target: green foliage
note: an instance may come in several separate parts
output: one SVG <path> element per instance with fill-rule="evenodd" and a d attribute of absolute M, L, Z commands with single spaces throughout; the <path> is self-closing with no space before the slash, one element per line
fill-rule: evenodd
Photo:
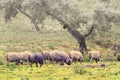
<path fill-rule="evenodd" d="M 1 65 L 0 68 L 0 74 L 1 80 L 12 80 L 10 79 L 17 80 L 80 80 L 78 79 L 88 80 L 86 79 L 94 80 L 92 79 L 97 80 L 101 79 L 104 80 L 108 79 L 110 80 L 114 80 L 112 79 L 118 80 L 118 79 L 120 76 L 120 67 L 119 62 L 115 61 L 111 62 L 100 62 L 96 64 L 97 63 L 92 63 L 92 64 L 87 62 L 83 62 L 82 64 L 79 63 L 73 64 L 70 66 L 66 65 L 62 66 L 60 66 L 57 64 L 51 64 L 47 65 L 45 64 L 41 67 L 36 68 L 35 65 L 31 68 L 29 65 L 24 65 L 16 66 L 12 64 L 11 63 L 10 67 L 5 67 L 5 65 Z M 102 63 L 106 64 L 106 67 L 101 67 L 97 65 L 99 65 L 104 64 Z M 92 67 L 86 67 L 87 64 L 88 66 L 88 64 L 92 66 L 96 66 L 94 68 Z"/>
<path fill-rule="evenodd" d="M 21 80 L 30 80 L 30 78 L 24 77 L 26 78 L 21 78 Z"/>
<path fill-rule="evenodd" d="M 3 56 L 0 56 L 0 65 L 3 65 L 5 61 Z"/>
<path fill-rule="evenodd" d="M 119 5 L 120 1 L 118 0 L 117 1 L 111 0 L 113 1 L 100 0 L 96 1 L 96 0 L 91 1 L 89 0 L 71 0 L 67 1 L 63 0 L 56 0 L 58 1 L 52 0 L 47 1 L 43 0 L 35 0 L 37 1 L 29 0 L 16 0 L 10 1 L 12 0 L 8 0 L 6 1 L 5 10 L 6 8 L 5 17 L 8 19 L 10 19 L 14 17 L 18 14 L 18 11 L 22 13 L 22 14 L 26 16 L 26 14 L 29 16 L 27 16 L 31 21 L 32 22 L 36 22 L 36 24 L 43 24 L 44 22 L 45 26 L 47 22 L 45 21 L 50 20 L 48 19 L 55 21 L 52 23 L 56 22 L 58 22 L 57 26 L 60 25 L 59 27 L 60 27 L 62 22 L 62 26 L 67 23 L 68 24 L 72 24 L 71 28 L 78 30 L 80 33 L 80 34 L 84 35 L 89 32 L 89 28 L 90 30 L 92 26 L 94 26 L 94 30 L 92 34 L 89 38 L 95 41 L 100 45 L 102 45 L 105 47 L 110 47 L 116 45 L 120 46 L 119 45 L 120 41 L 119 37 L 120 33 L 119 23 L 120 19 L 120 11 L 119 6 L 114 5 L 116 4 Z M 49 46 L 50 48 L 54 48 L 55 47 Z M 47 28 L 51 26 L 47 25 Z M 52 26 L 53 28 L 55 27 L 53 26 Z M 20 25 L 20 27 L 19 30 L 21 27 Z M 112 37 L 113 39 L 110 38 Z M 87 2 L 87 6 L 86 4 Z M 53 22 L 49 22 L 51 23 Z M 49 17 L 50 16 L 52 17 Z"/>
<path fill-rule="evenodd" d="M 84 75 L 86 72 L 85 68 L 83 67 L 85 66 L 75 66 L 74 69 L 74 73 L 77 74 Z"/>
<path fill-rule="evenodd" d="M 84 56 L 84 61 L 89 62 L 90 60 L 89 56 L 90 55 L 86 54 Z"/>
<path fill-rule="evenodd" d="M 70 80 L 70 78 L 63 78 L 63 80 Z"/>
<path fill-rule="evenodd" d="M 77 23 L 77 21 L 80 21 L 80 27 L 78 30 L 83 34 L 87 32 L 87 31 L 90 27 L 92 22 L 89 22 L 93 16 L 94 10 L 95 12 L 95 16 L 97 15 L 95 22 L 96 26 L 94 32 L 89 38 L 88 40 L 102 42 L 102 45 L 108 46 L 115 45 L 119 46 L 120 41 L 119 37 L 120 33 L 119 21 L 120 0 L 111 0 L 111 3 L 107 6 L 110 8 L 105 9 L 104 6 L 101 7 L 101 0 L 45 0 L 48 1 L 48 5 L 47 9 L 43 8 L 42 9 L 42 10 L 46 10 L 54 15 L 51 17 L 43 13 L 41 14 L 40 8 L 42 7 L 37 7 L 37 0 L 23 0 L 26 2 L 20 3 L 16 3 L 18 1 L 24 1 L 22 0 L 12 0 L 13 2 L 15 1 L 15 3 L 11 3 L 7 4 L 6 14 L 6 18 L 10 19 L 12 17 L 13 21 L 8 23 L 4 23 L 4 21 L 3 16 L 4 12 L 1 13 L 1 12 L 4 8 L 0 9 L 0 54 L 1 54 L 1 51 L 5 51 L 9 52 L 14 51 L 23 51 L 27 50 L 36 51 L 52 50 L 57 49 L 69 52 L 71 50 L 76 50 L 78 49 L 78 45 L 75 39 L 74 40 L 67 31 L 63 31 L 61 24 L 56 19 L 56 18 L 61 19 L 67 23 Z M 79 79 L 88 80 L 118 80 L 120 76 L 120 67 L 119 62 L 116 61 L 112 62 L 105 62 L 103 61 L 96 64 L 96 63 L 92 64 L 87 62 L 86 64 L 86 61 L 90 61 L 88 55 L 85 55 L 85 62 L 83 62 L 83 64 L 79 64 L 77 63 L 70 66 L 59 66 L 56 64 L 43 65 L 42 67 L 38 68 L 37 69 L 34 65 L 32 69 L 27 65 L 23 65 L 17 66 L 14 64 L 10 63 L 10 65 L 6 66 L 4 62 L 3 55 L 0 56 L 0 80 L 81 80 Z M 34 29 L 32 24 L 30 24 L 30 20 L 20 13 L 15 11 L 19 11 L 18 7 L 15 7 L 19 5 L 21 4 L 22 10 L 26 11 L 31 16 L 34 18 L 32 19 L 37 21 L 35 22 L 41 23 L 42 19 L 45 27 L 41 31 L 40 33 L 36 33 Z M 103 67 L 98 66 L 102 64 L 103 64 L 103 62 L 107 66 Z M 85 66 L 89 64 L 94 67 L 89 68 Z M 90 46 L 96 45 L 95 44 L 88 41 L 88 44 L 92 44 Z M 4 1 L 8 3 L 9 0 L 2 0 L 0 4 Z M 113 56 L 111 56 L 109 60 L 113 60 Z M 100 4 L 100 6 L 94 6 L 98 4 L 96 3 Z M 106 52 L 102 55 L 107 54 Z M 13 20 L 13 17 L 17 17 L 15 18 Z M 55 4 L 56 5 L 51 5 L 51 4 Z M 78 66 L 78 65 L 82 65 L 82 66 Z M 119 47 L 118 49 L 115 50 L 119 50 Z M 64 4 L 61 3 L 64 2 Z M 88 22 L 88 24 L 85 23 Z M 70 3 L 73 2 L 72 4 Z"/>
<path fill-rule="evenodd" d="M 120 75 L 120 72 L 116 72 L 115 75 Z"/>
<path fill-rule="evenodd" d="M 12 71 L 16 69 L 17 68 L 15 64 L 9 64 L 8 66 L 7 64 L 7 69 L 8 67 L 10 71 Z"/>

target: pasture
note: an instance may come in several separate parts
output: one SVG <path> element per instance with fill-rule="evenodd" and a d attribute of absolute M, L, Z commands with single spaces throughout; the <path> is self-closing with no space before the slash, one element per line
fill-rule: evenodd
<path fill-rule="evenodd" d="M 88 41 L 87 41 L 89 49 L 97 49 L 101 48 L 103 50 L 104 54 L 102 54 L 102 58 L 100 62 L 99 63 L 95 63 L 94 61 L 91 63 L 89 62 L 87 58 L 86 58 L 85 62 L 81 63 L 77 62 L 75 65 L 75 63 L 71 63 L 73 64 L 69 66 L 65 64 L 64 66 L 61 66 L 57 64 L 45 64 L 41 67 L 36 68 L 34 63 L 32 68 L 28 65 L 23 65 L 17 66 L 13 63 L 12 63 L 8 66 L 7 64 L 6 66 L 6 61 L 4 60 L 4 56 L 7 52 L 16 51 L 18 52 L 27 50 L 34 51 L 38 51 L 40 52 L 46 50 L 52 50 L 56 49 L 61 50 L 68 52 L 71 50 L 78 50 L 78 45 L 76 41 L 67 31 L 58 31 L 60 32 L 52 31 L 53 32 L 47 31 L 38 33 L 36 32 L 11 32 L 13 31 L 7 32 L 0 32 L 1 33 L 0 42 L 0 50 L 0 80 L 107 80 L 119 80 L 120 76 L 120 67 L 119 62 L 115 60 L 116 58 L 115 56 L 114 59 L 112 54 L 107 54 L 109 51 L 109 49 L 102 48 L 98 46 L 93 43 L 91 43 Z M 113 60 L 111 61 L 106 61 L 106 55 L 109 60 Z M 101 68 L 101 64 L 105 64 L 105 66 Z"/>
<path fill-rule="evenodd" d="M 29 65 L 23 65 L 17 66 L 13 64 L 10 64 L 10 66 L 2 65 L 0 65 L 0 80 L 107 80 L 105 79 L 110 80 L 119 80 L 120 76 L 120 67 L 119 62 L 111 61 L 113 62 L 99 62 L 98 64 L 94 63 L 83 62 L 82 64 L 78 63 L 74 64 L 74 63 L 70 66 L 66 65 L 62 66 L 60 66 L 56 64 L 42 65 L 44 66 L 36 68 L 35 65 L 31 68 Z M 104 67 L 99 66 L 104 63 L 106 66 Z"/>
<path fill-rule="evenodd" d="M 34 26 L 29 19 L 20 13 L 11 21 L 7 23 L 4 22 L 6 21 L 2 18 L 4 17 L 3 14 L 4 14 L 1 10 L 0 13 L 0 80 L 120 80 L 120 62 L 117 61 L 115 56 L 113 56 L 112 51 L 108 48 L 104 48 L 97 45 L 92 41 L 90 40 L 92 39 L 87 38 L 86 42 L 89 50 L 102 50 L 102 56 L 100 60 L 100 62 L 96 63 L 93 61 L 94 62 L 90 63 L 88 57 L 85 57 L 85 61 L 81 63 L 77 62 L 78 63 L 71 63 L 73 64 L 69 66 L 65 64 L 64 66 L 61 66 L 57 64 L 43 64 L 43 66 L 41 67 L 36 68 L 34 63 L 32 68 L 28 65 L 21 65 L 17 66 L 13 63 L 9 63 L 11 64 L 8 66 L 4 57 L 4 56 L 6 53 L 16 51 L 16 52 L 27 51 L 36 51 L 41 52 L 47 50 L 55 50 L 55 49 L 64 51 L 68 53 L 69 51 L 74 50 L 78 50 L 79 48 L 79 46 L 76 40 L 69 34 L 67 30 L 63 30 L 59 22 L 55 20 L 49 20 L 49 18 L 45 20 L 44 21 L 44 29 L 41 29 L 41 25 L 39 25 L 41 30 L 39 31 L 41 32 L 36 32 Z M 89 0 L 81 0 L 81 9 L 83 6 L 83 9 L 90 9 L 91 11 L 92 6 L 96 0 L 93 0 L 92 4 L 91 2 L 90 4 Z M 119 7 L 119 0 L 113 0 L 113 1 L 110 5 L 110 7 L 114 7 L 115 8 Z M 116 31 L 118 29 L 115 29 L 115 32 L 120 32 L 118 31 L 120 30 Z M 105 64 L 105 66 L 100 66 L 103 64 Z M 84 4 L 88 3 L 87 4 L 87 5 Z"/>

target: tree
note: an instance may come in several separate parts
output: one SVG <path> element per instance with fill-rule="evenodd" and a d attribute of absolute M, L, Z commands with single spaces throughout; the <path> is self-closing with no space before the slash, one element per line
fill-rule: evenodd
<path fill-rule="evenodd" d="M 106 35 L 105 37 L 105 32 L 107 34 L 111 29 L 111 27 L 114 27 L 110 24 L 114 24 L 119 26 L 120 18 L 120 13 L 118 10 L 114 10 L 114 8 L 109 7 L 110 2 L 111 4 L 110 0 L 99 0 L 102 1 L 98 3 L 100 3 L 100 7 L 99 5 L 95 6 L 95 8 L 90 11 L 88 9 L 88 11 L 81 9 L 80 5 L 81 7 L 80 1 L 76 0 L 39 0 L 33 1 L 35 0 L 29 0 L 28 2 L 23 0 L 13 0 L 12 5 L 13 6 L 14 4 L 14 7 L 10 8 L 5 12 L 10 15 L 8 15 L 8 19 L 12 17 L 14 17 L 15 12 L 20 12 L 26 16 L 32 21 L 35 26 L 37 26 L 38 23 L 42 23 L 46 16 L 51 16 L 52 18 L 50 19 L 55 19 L 60 22 L 63 26 L 64 29 L 67 29 L 70 34 L 78 41 L 79 45 L 79 49 L 83 54 L 85 50 L 86 52 L 87 50 L 87 48 L 85 40 L 90 34 L 91 37 L 89 38 L 91 38 L 98 42 L 101 41 L 99 42 L 107 41 L 104 39 L 108 39 Z M 99 34 L 99 41 L 95 40 L 98 39 L 96 36 L 98 36 Z M 7 12 L 8 10 L 13 11 L 11 12 Z M 85 28 L 85 32 L 83 28 L 83 27 Z M 85 26 L 80 26 L 82 25 L 80 24 L 84 25 Z M 37 28 L 36 30 L 38 30 Z M 25 4 L 26 3 L 28 4 Z M 10 13 L 12 14 L 9 14 Z"/>
<path fill-rule="evenodd" d="M 5 8 L 4 6 L 5 10 L 5 14 L 6 12 L 5 17 L 7 23 L 8 20 L 12 20 L 10 19 L 16 17 L 16 15 L 20 12 L 21 13 L 31 20 L 31 21 L 35 27 L 36 31 L 40 32 L 38 31 L 40 31 L 39 24 L 40 22 L 41 24 L 44 19 L 46 15 L 43 11 L 42 13 L 39 6 L 38 8 L 39 5 L 37 1 L 32 0 L 28 2 L 26 2 L 25 6 L 23 2 L 25 1 L 23 0 L 11 0 L 13 1 L 10 0 L 8 1 L 5 3 Z"/>
<path fill-rule="evenodd" d="M 73 1 L 75 0 L 63 1 L 65 0 L 53 1 L 55 0 L 49 1 L 41 0 L 42 5 L 43 3 L 44 12 L 61 22 L 62 25 L 63 23 L 63 28 L 68 30 L 69 33 L 78 41 L 79 45 L 79 49 L 83 54 L 85 50 L 86 52 L 87 50 L 87 45 L 86 47 L 85 37 L 87 37 L 92 31 L 94 27 L 92 23 L 91 25 L 89 24 L 90 22 L 85 19 L 90 19 L 90 17 L 83 15 L 80 13 L 82 12 L 79 8 L 79 3 L 78 5 L 79 1 L 77 4 L 77 0 Z M 90 30 L 88 30 L 88 33 L 84 33 L 84 35 L 78 31 L 78 28 L 80 28 L 79 25 L 79 23 L 85 23 L 83 24 L 87 23 L 87 24 L 90 28 Z M 55 5 L 56 6 L 51 6 L 51 5 Z"/>

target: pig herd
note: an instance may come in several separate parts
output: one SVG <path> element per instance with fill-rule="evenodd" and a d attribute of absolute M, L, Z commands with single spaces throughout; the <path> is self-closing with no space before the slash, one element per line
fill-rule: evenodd
<path fill-rule="evenodd" d="M 54 50 L 52 51 L 44 51 L 40 53 L 38 52 L 33 52 L 35 53 L 27 51 L 23 52 L 18 52 L 20 53 L 16 52 L 11 52 L 6 54 L 5 57 L 7 61 L 8 65 L 10 62 L 15 62 L 16 66 L 17 65 L 25 63 L 23 64 L 29 64 L 32 68 L 32 64 L 34 64 L 35 62 L 37 68 L 39 63 L 40 67 L 44 64 L 49 63 L 47 62 L 52 63 L 57 63 L 61 65 L 68 64 L 66 65 L 71 65 L 73 61 L 74 62 L 82 62 L 84 61 L 84 57 L 81 52 L 77 51 L 70 51 L 69 53 L 63 52 L 65 51 Z M 100 60 L 100 52 L 98 51 L 90 51 L 89 53 L 90 63 L 93 59 L 97 62 L 96 63 Z"/>

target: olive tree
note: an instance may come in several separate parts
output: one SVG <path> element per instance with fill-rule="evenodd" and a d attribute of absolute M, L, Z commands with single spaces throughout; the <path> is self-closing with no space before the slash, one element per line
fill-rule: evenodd
<path fill-rule="evenodd" d="M 6 22 L 10 20 L 15 17 L 16 17 L 17 14 L 20 13 L 22 14 L 31 20 L 31 21 L 35 27 L 36 31 L 40 31 L 39 24 L 40 22 L 41 24 L 44 19 L 46 15 L 44 12 L 42 12 L 40 7 L 37 6 L 40 6 L 37 0 L 36 1 L 34 0 L 24 0 L 26 1 L 22 0 L 9 0 L 5 2 L 4 3 L 4 8 L 5 14 L 4 19 L 5 17 Z"/>
<path fill-rule="evenodd" d="M 6 12 L 5 18 L 8 20 L 9 19 L 16 16 L 18 12 L 20 12 L 30 19 L 31 21 L 35 26 L 36 30 L 38 30 L 39 32 L 38 25 L 38 24 L 42 24 L 42 22 L 45 18 L 47 16 L 51 16 L 51 19 L 59 21 L 60 23 L 63 27 L 63 29 L 67 29 L 70 34 L 78 41 L 79 45 L 79 49 L 83 54 L 85 50 L 86 51 L 87 51 L 87 47 L 85 38 L 89 36 L 89 38 L 93 39 L 98 42 L 102 42 L 107 41 L 103 44 L 107 43 L 108 36 L 107 35 L 112 29 L 113 25 L 119 26 L 120 18 L 120 14 L 119 10 L 115 10 L 114 8 L 109 7 L 109 4 L 112 2 L 109 0 L 99 0 L 100 5 L 95 6 L 93 9 L 87 11 L 81 8 L 80 0 L 10 0 L 6 6 L 5 10 Z"/>

